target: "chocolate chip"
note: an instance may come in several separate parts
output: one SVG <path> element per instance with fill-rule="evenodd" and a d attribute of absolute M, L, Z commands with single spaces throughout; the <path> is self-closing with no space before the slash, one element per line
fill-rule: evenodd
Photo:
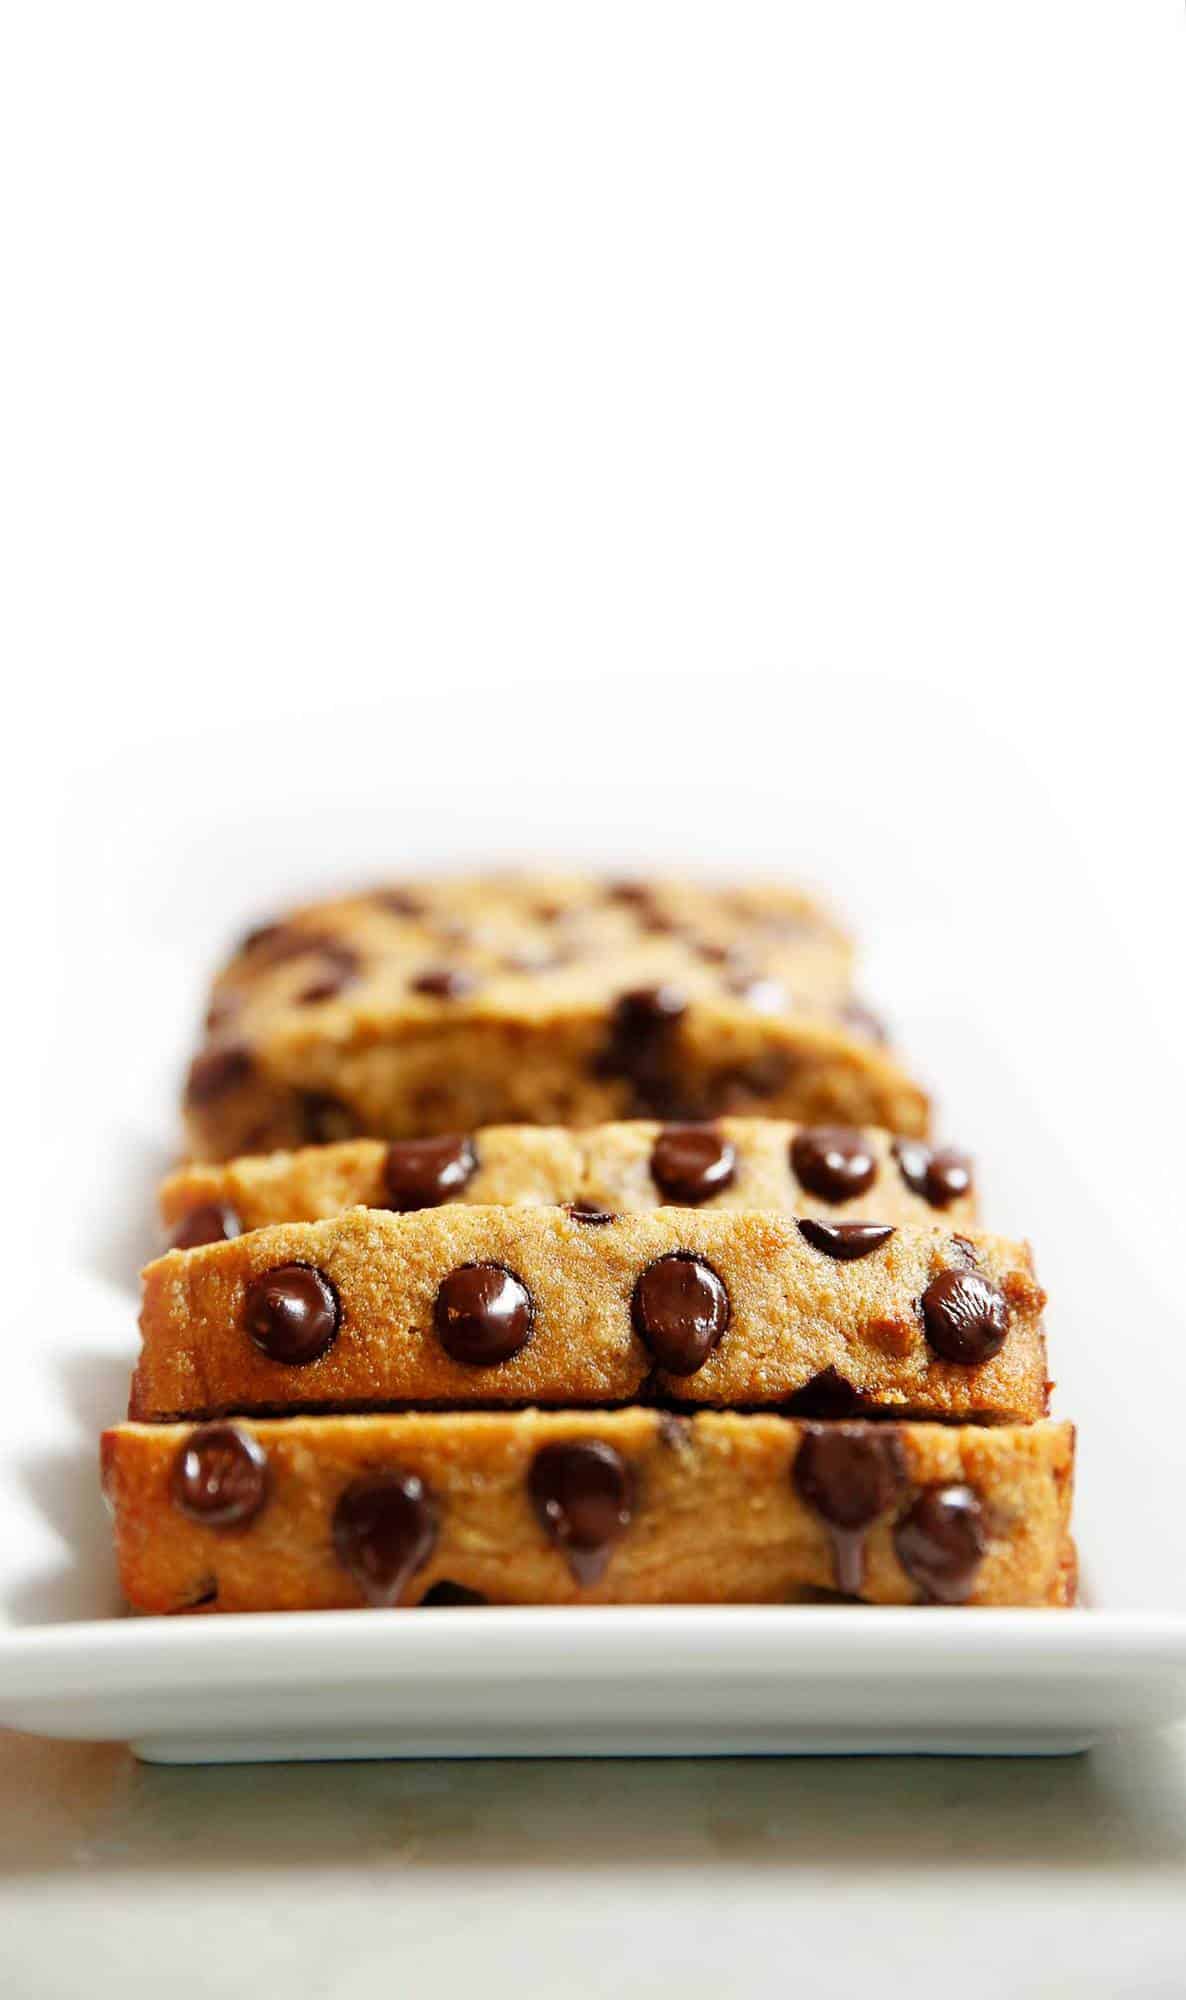
<path fill-rule="evenodd" d="M 331 941 L 325 945 L 322 952 L 325 962 L 325 970 L 297 995 L 297 1005 L 315 1004 L 337 997 L 358 979 L 361 968 L 360 956 L 350 945 Z"/>
<path fill-rule="evenodd" d="M 305 929 L 290 924 L 272 924 L 250 934 L 250 942 L 243 947 L 250 957 L 253 971 L 270 968 L 299 957 L 340 948 L 336 939 L 323 928 Z"/>
<path fill-rule="evenodd" d="M 237 948 L 237 955 L 244 956 L 256 952 L 261 946 L 278 939 L 285 933 L 285 926 L 279 922 L 273 921 L 257 925 L 244 934 Z"/>
<path fill-rule="evenodd" d="M 865 1526 L 888 1510 L 905 1484 L 905 1465 L 901 1443 L 894 1429 L 866 1423 L 839 1423 L 808 1426 L 793 1465 L 793 1479 L 797 1491 L 817 1513 L 834 1525 L 852 1529 Z"/>
<path fill-rule="evenodd" d="M 489 1367 L 510 1359 L 524 1347 L 531 1335 L 534 1319 L 534 1305 L 530 1291 L 514 1273 L 496 1262 L 477 1262 L 461 1266 L 449 1274 L 440 1285 L 434 1307 L 434 1325 L 441 1344 L 453 1359 L 468 1366 Z"/>
<path fill-rule="evenodd" d="M 972 1366 L 988 1361 L 999 1352 L 1008 1334 L 1009 1308 L 1003 1293 L 976 1271 L 948 1269 L 938 1274 L 922 1296 L 921 1307 L 927 1342 L 940 1356 L 951 1362 Z"/>
<path fill-rule="evenodd" d="M 302 1133 L 309 1144 L 334 1143 L 355 1136 L 360 1128 L 357 1116 L 342 1100 L 328 1093 L 316 1092 L 302 1092 L 299 1098 L 299 1111 Z"/>
<path fill-rule="evenodd" d="M 791 1142 L 790 1159 L 794 1173 L 805 1190 L 823 1200 L 836 1203 L 859 1197 L 871 1187 L 878 1171 L 876 1157 L 863 1135 L 855 1129 L 836 1126 L 801 1127 Z"/>
<path fill-rule="evenodd" d="M 717 1346 L 730 1321 L 729 1293 L 719 1275 L 707 1262 L 687 1253 L 672 1253 L 655 1260 L 637 1279 L 632 1298 L 633 1327 L 665 1371 L 682 1376 L 697 1372 Z"/>
<path fill-rule="evenodd" d="M 791 1472 L 796 1491 L 827 1523 L 831 1540 L 836 1588 L 850 1596 L 859 1595 L 864 1579 L 864 1541 L 867 1528 L 893 1505 L 906 1482 L 905 1463 L 900 1442 L 894 1430 L 863 1424 L 833 1424 L 811 1427 L 803 1438 Z"/>
<path fill-rule="evenodd" d="M 651 902 L 654 892 L 650 885 L 641 881 L 627 880 L 619 880 L 606 883 L 605 894 L 611 900 L 633 906 L 646 906 Z"/>
<path fill-rule="evenodd" d="M 892 1148 L 903 1178 L 912 1191 L 925 1199 L 934 1207 L 943 1208 L 970 1192 L 972 1184 L 972 1163 L 966 1155 L 950 1147 L 933 1152 L 923 1142 L 907 1139 L 896 1139 Z"/>
<path fill-rule="evenodd" d="M 489 1602 L 482 1593 L 472 1590 L 450 1579 L 440 1579 L 430 1587 L 419 1601 L 419 1608 L 431 1608 L 446 1607 L 455 1608 L 484 1606 Z"/>
<path fill-rule="evenodd" d="M 385 1206 L 398 1212 L 418 1210 L 459 1199 L 477 1167 L 477 1159 L 471 1139 L 462 1135 L 447 1135 L 440 1138 L 394 1142 L 387 1149 L 383 1170 Z"/>
<path fill-rule="evenodd" d="M 726 1190 L 735 1178 L 736 1150 L 710 1125 L 683 1124 L 668 1126 L 658 1135 L 652 1150 L 650 1166 L 652 1176 L 660 1192 L 672 1202 L 682 1205 L 697 1205 Z"/>
<path fill-rule="evenodd" d="M 675 1030 L 688 1005 L 682 993 L 668 984 L 656 987 L 635 989 L 622 995 L 614 1008 L 608 1041 L 596 1065 L 599 1076 L 625 1078 L 632 1085 L 637 1109 L 663 1115 L 671 1110 L 678 1094 L 673 1062 Z"/>
<path fill-rule="evenodd" d="M 826 1420 L 856 1416 L 866 1408 L 865 1398 L 830 1366 L 818 1373 L 785 1400 L 782 1406 L 785 1415 Z"/>
<path fill-rule="evenodd" d="M 932 1599 L 952 1603 L 963 1602 L 971 1593 L 986 1544 L 979 1499 L 973 1489 L 960 1483 L 925 1489 L 894 1529 L 894 1546 L 902 1568 Z"/>
<path fill-rule="evenodd" d="M 171 1473 L 171 1494 L 174 1505 L 190 1519 L 203 1526 L 221 1529 L 245 1525 L 261 1511 L 268 1497 L 269 1479 L 266 1452 L 253 1435 L 234 1424 L 221 1422 L 194 1429 L 176 1450 Z"/>
<path fill-rule="evenodd" d="M 241 1232 L 240 1220 L 232 1206 L 222 1203 L 208 1203 L 194 1208 L 176 1224 L 170 1238 L 170 1248 L 185 1250 L 216 1242 L 236 1238 Z"/>
<path fill-rule="evenodd" d="M 296 1004 L 301 1005 L 319 1004 L 338 997 L 352 982 L 352 975 L 337 971 L 331 971 L 313 981 L 296 996 Z"/>
<path fill-rule="evenodd" d="M 185 1092 L 187 1104 L 196 1107 L 211 1103 L 246 1082 L 252 1076 L 254 1064 L 251 1052 L 244 1043 L 216 1045 L 199 1053 L 190 1065 Z"/>
<path fill-rule="evenodd" d="M 365 1476 L 348 1487 L 337 1501 L 332 1524 L 333 1547 L 340 1563 L 350 1573 L 371 1605 L 389 1607 L 398 1603 L 408 1579 L 428 1561 L 437 1538 L 436 1511 L 420 1477 L 393 1471 Z"/>
<path fill-rule="evenodd" d="M 272 1360 L 289 1365 L 305 1365 L 321 1357 L 332 1344 L 340 1327 L 341 1309 L 337 1290 L 327 1275 L 316 1267 L 295 1262 L 271 1268 L 249 1282 L 244 1301 L 244 1326 L 254 1342 Z"/>
<path fill-rule="evenodd" d="M 535 1455 L 529 1475 L 529 1491 L 540 1520 L 550 1537 L 561 1547 L 577 1580 L 585 1586 L 595 1583 L 606 1567 L 612 1545 L 630 1525 L 633 1481 L 627 1463 L 613 1447 L 595 1438 L 548 1444 Z"/>
<path fill-rule="evenodd" d="M 581 1203 L 564 1204 L 566 1212 L 573 1221 L 592 1226 L 599 1226 L 612 1223 L 618 1219 L 615 1213 L 592 1205 Z"/>
<path fill-rule="evenodd" d="M 422 898 L 407 890 L 397 887 L 392 887 L 375 891 L 371 898 L 373 903 L 394 915 L 407 918 L 420 917 L 425 913 L 427 906 Z"/>
<path fill-rule="evenodd" d="M 461 968 L 435 967 L 426 969 L 410 982 L 412 991 L 428 997 L 443 999 L 458 999 L 473 991 L 477 983 L 473 974 Z"/>
<path fill-rule="evenodd" d="M 799 1220 L 797 1225 L 802 1236 L 813 1248 L 838 1261 L 853 1261 L 864 1257 L 877 1249 L 896 1233 L 894 1225 L 857 1221 L 836 1223 L 808 1218 Z"/>

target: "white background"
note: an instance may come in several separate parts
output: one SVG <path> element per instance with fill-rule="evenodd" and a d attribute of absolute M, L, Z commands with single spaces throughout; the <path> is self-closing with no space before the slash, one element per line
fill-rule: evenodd
<path fill-rule="evenodd" d="M 12 6 L 0 24 L 0 635 L 6 680 L 8 1250 L 12 1381 L 80 1214 L 144 1199 L 124 1160 L 93 1157 L 93 1107 L 170 1100 L 198 1001 L 174 973 L 294 889 L 443 859 L 568 853 L 787 870 L 829 887 L 868 939 L 871 978 L 962 1139 L 996 1134 L 996 1171 L 1055 1297 L 1065 1407 L 1074 1403 L 1077 1341 L 1115 1366 L 1117 1424 L 1163 1426 L 1184 1373 L 1182 1338 L 1182 676 L 1186 660 L 1186 11 L 1128 0 L 869 5 Z M 1170 1736 L 1061 1770 L 871 1765 L 604 1772 L 141 1774 L 110 1754 L 13 1743 L 0 1751 L 5 1913 L 0 1954 L 15 1993 L 74 1994 L 85 1940 L 90 1991 L 234 1991 L 247 1966 L 293 1995 L 370 1994 L 416 1957 L 418 1990 L 748 1993 L 794 1977 L 813 1992 L 1095 1994 L 1181 1992 L 1186 1943 L 1186 1743 Z M 1180 1563 L 1184 1537 L 1157 1497 L 1151 1524 Z"/>

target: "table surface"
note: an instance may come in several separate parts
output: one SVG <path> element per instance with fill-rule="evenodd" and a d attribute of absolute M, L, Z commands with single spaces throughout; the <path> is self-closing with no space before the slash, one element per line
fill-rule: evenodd
<path fill-rule="evenodd" d="M 379 1992 L 502 1995 L 755 1995 L 806 1978 L 812 2000 L 857 1994 L 874 1979 L 877 1994 L 1001 2000 L 1001 1995 L 1181 1996 L 1186 1982 L 1186 1729 L 1123 1739 L 1083 1757 L 1050 1760 L 866 1759 L 449 1762 L 177 1768 L 139 1766 L 125 1749 L 0 1735 L 0 1990 L 43 2000 L 74 2000 L 84 1991 L 174 2000 L 255 1992 L 296 2000 L 368 2000 Z"/>

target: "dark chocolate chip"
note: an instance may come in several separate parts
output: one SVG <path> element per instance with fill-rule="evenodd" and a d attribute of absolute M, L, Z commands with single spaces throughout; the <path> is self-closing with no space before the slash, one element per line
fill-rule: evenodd
<path fill-rule="evenodd" d="M 857 1416 L 866 1408 L 865 1400 L 860 1393 L 830 1365 L 785 1399 L 782 1408 L 786 1415 L 825 1420 Z"/>
<path fill-rule="evenodd" d="M 313 1144 L 324 1144 L 351 1138 L 357 1134 L 359 1127 L 357 1116 L 342 1100 L 328 1093 L 303 1091 L 300 1095 L 299 1104 L 301 1129 L 307 1142 Z"/>
<path fill-rule="evenodd" d="M 894 1225 L 860 1221 L 836 1222 L 806 1218 L 798 1221 L 798 1227 L 803 1237 L 814 1249 L 838 1261 L 853 1261 L 864 1257 L 880 1247 L 896 1233 Z"/>
<path fill-rule="evenodd" d="M 327 1275 L 313 1266 L 295 1262 L 271 1268 L 249 1282 L 244 1301 L 244 1326 L 257 1346 L 272 1360 L 289 1365 L 306 1365 L 321 1357 L 334 1341 L 340 1326 L 341 1310 L 337 1290 Z"/>
<path fill-rule="evenodd" d="M 610 900 L 633 906 L 648 906 L 653 898 L 654 892 L 651 886 L 644 882 L 632 880 L 616 880 L 606 884 L 605 893 Z"/>
<path fill-rule="evenodd" d="M 476 1155 L 470 1138 L 462 1135 L 447 1135 L 440 1138 L 394 1142 L 388 1147 L 383 1168 L 385 1206 L 398 1212 L 418 1210 L 459 1199 L 477 1167 Z"/>
<path fill-rule="evenodd" d="M 252 934 L 252 942 L 245 947 L 251 960 L 251 971 L 273 967 L 296 958 L 316 953 L 343 949 L 333 935 L 322 928 L 305 929 L 294 925 L 274 924 Z"/>
<path fill-rule="evenodd" d="M 473 991 L 477 983 L 473 974 L 461 968 L 431 967 L 419 974 L 410 982 L 412 991 L 428 997 L 443 999 L 458 999 Z"/>
<path fill-rule="evenodd" d="M 375 891 L 371 899 L 373 903 L 394 915 L 407 918 L 420 917 L 425 913 L 427 906 L 422 898 L 407 890 L 397 887 L 392 887 Z"/>
<path fill-rule="evenodd" d="M 468 1366 L 489 1367 L 510 1359 L 524 1347 L 531 1334 L 534 1318 L 534 1305 L 530 1291 L 514 1273 L 496 1262 L 475 1262 L 458 1267 L 441 1282 L 434 1306 L 434 1326 L 442 1346 L 453 1359 Z"/>
<path fill-rule="evenodd" d="M 361 969 L 359 954 L 349 945 L 332 941 L 323 946 L 324 971 L 297 995 L 297 1004 L 315 1004 L 337 997 L 358 979 Z"/>
<path fill-rule="evenodd" d="M 930 1283 L 920 1302 L 927 1341 L 934 1351 L 950 1362 L 971 1366 L 986 1362 L 999 1352 L 1008 1334 L 1009 1308 L 1003 1293 L 976 1271 L 947 1269 Z"/>
<path fill-rule="evenodd" d="M 372 1605 L 387 1607 L 397 1604 L 410 1577 L 428 1561 L 437 1537 L 436 1511 L 420 1477 L 393 1471 L 361 1477 L 344 1491 L 336 1505 L 331 1532 L 335 1554 Z"/>
<path fill-rule="evenodd" d="M 419 1601 L 419 1608 L 434 1608 L 443 1607 L 456 1608 L 484 1606 L 489 1602 L 484 1595 L 450 1579 L 440 1579 L 430 1587 Z"/>
<path fill-rule="evenodd" d="M 538 1515 L 549 1536 L 561 1547 L 577 1580 L 587 1586 L 595 1582 L 604 1570 L 612 1547 L 631 1521 L 633 1483 L 627 1463 L 612 1446 L 597 1439 L 588 1438 L 545 1445 L 534 1457 L 529 1476 L 529 1491 Z"/>
<path fill-rule="evenodd" d="M 257 925 L 244 934 L 237 949 L 237 955 L 248 955 L 254 953 L 262 946 L 278 939 L 285 934 L 285 927 L 281 922 L 273 921 Z"/>
<path fill-rule="evenodd" d="M 579 1203 L 565 1204 L 565 1210 L 572 1220 L 591 1226 L 599 1226 L 612 1223 L 618 1219 L 615 1213 L 589 1204 Z"/>
<path fill-rule="evenodd" d="M 894 1430 L 863 1424 L 832 1424 L 810 1427 L 802 1441 L 791 1472 L 797 1493 L 826 1521 L 831 1541 L 836 1588 L 850 1596 L 858 1595 L 864 1582 L 865 1534 L 870 1525 L 893 1505 L 905 1484 L 905 1462 L 900 1442 Z"/>
<path fill-rule="evenodd" d="M 176 1451 L 171 1472 L 171 1496 L 176 1508 L 199 1525 L 220 1529 L 242 1526 L 257 1516 L 268 1498 L 269 1480 L 266 1452 L 252 1434 L 231 1423 L 218 1422 L 192 1430 Z"/>
<path fill-rule="evenodd" d="M 900 1440 L 892 1427 L 843 1422 L 808 1426 L 793 1465 L 793 1479 L 797 1492 L 828 1522 L 849 1529 L 867 1526 L 894 1503 L 905 1483 L 905 1464 Z"/>
<path fill-rule="evenodd" d="M 687 1253 L 672 1253 L 655 1260 L 639 1277 L 633 1290 L 632 1317 L 635 1330 L 665 1371 L 682 1376 L 698 1372 L 715 1348 L 729 1325 L 730 1303 L 727 1288 L 717 1272 L 703 1260 Z"/>
<path fill-rule="evenodd" d="M 661 1115 L 670 1114 L 679 1095 L 674 1069 L 674 1036 L 687 1005 L 684 995 L 669 984 L 627 992 L 620 997 L 614 1009 L 608 1041 L 596 1065 L 599 1076 L 625 1078 L 632 1086 L 637 1110 Z"/>
<path fill-rule="evenodd" d="M 971 1594 L 986 1545 L 979 1500 L 974 1490 L 965 1484 L 954 1484 L 926 1489 L 894 1528 L 894 1546 L 902 1568 L 932 1599 L 952 1603 L 962 1602 Z"/>
<path fill-rule="evenodd" d="M 972 1184 L 972 1164 L 966 1155 L 952 1148 L 933 1151 L 918 1140 L 898 1139 L 893 1142 L 893 1151 L 903 1178 L 912 1191 L 936 1208 L 942 1208 L 970 1192 Z"/>
<path fill-rule="evenodd" d="M 208 1203 L 194 1208 L 175 1225 L 170 1238 L 170 1248 L 185 1250 L 216 1242 L 236 1238 L 241 1232 L 240 1221 L 233 1207 L 224 1203 Z"/>
<path fill-rule="evenodd" d="M 656 1138 L 651 1155 L 651 1174 L 661 1194 L 674 1204 L 697 1205 L 728 1189 L 735 1176 L 736 1157 L 734 1147 L 709 1124 L 668 1125 Z"/>
<path fill-rule="evenodd" d="M 926 1174 L 926 1196 L 933 1206 L 943 1208 L 970 1192 L 972 1185 L 972 1163 L 966 1155 L 954 1149 L 948 1148 L 934 1152 Z"/>
<path fill-rule="evenodd" d="M 187 1103 L 192 1106 L 203 1106 L 216 1100 L 246 1082 L 252 1076 L 254 1064 L 251 1052 L 244 1043 L 215 1045 L 201 1052 L 194 1058 L 189 1070 L 185 1093 Z"/>
<path fill-rule="evenodd" d="M 823 1200 L 836 1203 L 860 1197 L 872 1186 L 877 1170 L 876 1157 L 862 1133 L 852 1128 L 833 1126 L 802 1127 L 791 1141 L 790 1158 L 794 1173 L 805 1190 Z"/>

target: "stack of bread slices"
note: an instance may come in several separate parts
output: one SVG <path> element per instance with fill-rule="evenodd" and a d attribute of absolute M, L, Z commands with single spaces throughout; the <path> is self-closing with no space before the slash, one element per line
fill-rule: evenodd
<path fill-rule="evenodd" d="M 396 1605 L 863 1601 L 882 1604 L 1067 1605 L 1076 1587 L 1069 1524 L 1074 1432 L 1050 1418 L 1041 1293 L 1029 1248 L 980 1230 L 970 1160 L 928 1141 L 929 1107 L 852 991 L 849 941 L 821 906 L 794 889 L 541 875 L 412 881 L 305 908 L 251 933 L 217 980 L 185 1094 L 189 1160 L 161 1189 L 170 1249 L 145 1270 L 141 1344 L 128 1421 L 104 1435 L 103 1464 L 126 1600 L 140 1612 L 237 1611 Z"/>

